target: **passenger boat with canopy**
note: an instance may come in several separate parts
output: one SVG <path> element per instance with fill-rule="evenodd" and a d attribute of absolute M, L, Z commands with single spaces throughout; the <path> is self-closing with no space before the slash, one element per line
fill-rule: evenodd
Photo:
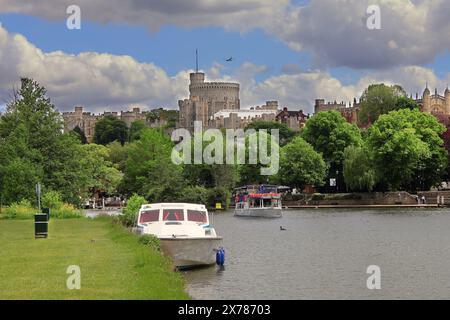
<path fill-rule="evenodd" d="M 235 189 L 234 193 L 235 197 L 235 216 L 242 217 L 253 217 L 276 218 L 282 217 L 282 212 L 281 195 L 278 191 L 278 187 L 273 185 L 248 185 L 250 186 L 245 186 Z"/>

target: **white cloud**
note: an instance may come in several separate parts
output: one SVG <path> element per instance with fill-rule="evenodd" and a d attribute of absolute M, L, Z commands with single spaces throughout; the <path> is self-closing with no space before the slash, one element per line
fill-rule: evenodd
<path fill-rule="evenodd" d="M 11 89 L 17 84 L 20 77 L 31 77 L 46 87 L 49 95 L 57 107 L 63 110 L 71 109 L 75 105 L 85 105 L 92 109 L 118 108 L 133 105 L 176 107 L 178 97 L 187 95 L 187 88 L 189 76 L 187 71 L 183 71 L 172 77 L 168 76 L 164 70 L 151 63 L 140 63 L 129 56 L 119 56 L 89 52 L 82 53 L 78 55 L 71 55 L 58 51 L 49 53 L 45 53 L 27 41 L 25 37 L 8 33 L 5 29 L 0 28 L 0 96 L 7 98 Z"/>
<path fill-rule="evenodd" d="M 77 55 L 70 55 L 59 51 L 46 53 L 33 45 L 23 36 L 8 33 L 5 29 L 0 28 L 0 98 L 7 99 L 14 85 L 18 84 L 19 77 L 32 77 L 48 89 L 48 94 L 59 110 L 70 110 L 76 105 L 82 105 L 92 111 L 115 110 L 126 109 L 132 106 L 140 106 L 155 107 L 160 106 L 177 108 L 177 100 L 188 97 L 189 70 L 182 71 L 171 77 L 161 68 L 151 63 L 141 63 L 129 56 L 119 56 L 88 52 Z M 295 73 L 272 76 L 262 81 L 257 81 L 258 76 L 267 72 L 267 66 L 245 62 L 231 74 L 225 73 L 226 69 L 221 64 L 213 64 L 207 75 L 207 80 L 222 81 L 238 81 L 241 85 L 241 99 L 243 108 L 262 104 L 269 100 L 278 100 L 281 106 L 313 112 L 314 99 L 322 98 L 331 101 L 335 100 L 349 102 L 360 95 L 369 84 L 382 82 L 402 85 L 408 92 L 421 94 L 427 81 L 430 88 L 437 87 L 441 94 L 450 80 L 450 73 L 441 79 L 431 69 L 418 66 L 407 66 L 378 71 L 364 77 L 352 84 L 346 85 L 329 73 L 321 70 L 303 71 L 297 69 Z"/>
<path fill-rule="evenodd" d="M 402 65 L 419 65 L 433 61 L 436 55 L 443 52 L 450 47 L 450 1 L 445 0 L 311 0 L 309 4 L 303 7 L 295 7 L 286 14 L 286 18 L 281 22 L 272 26 L 271 32 L 281 38 L 293 48 L 297 50 L 307 50 L 313 53 L 318 66 L 322 67 L 335 66 L 346 66 L 354 68 L 363 68 L 380 69 Z M 368 5 L 379 4 L 381 12 L 381 30 L 369 30 L 366 23 L 369 16 L 366 12 Z"/>
<path fill-rule="evenodd" d="M 307 5 L 295 5 L 289 0 L 174 0 L 170 1 L 162 0 L 77 0 L 77 4 L 82 8 L 82 19 L 104 23 L 123 23 L 143 25 L 152 30 L 168 24 L 190 27 L 219 26 L 228 29 L 243 31 L 256 28 L 261 28 L 282 40 L 295 50 L 306 50 L 312 52 L 318 67 L 339 66 L 366 69 L 381 69 L 396 66 L 421 65 L 432 61 L 436 55 L 450 48 L 450 1 L 446 0 L 311 0 Z M 73 4 L 73 0 L 37 0 L 31 1 L 0 0 L 0 12 L 16 12 L 40 16 L 48 19 L 61 20 L 66 19 L 65 10 L 68 5 Z M 371 30 L 367 29 L 367 6 L 378 4 L 381 9 L 381 30 Z"/>
<path fill-rule="evenodd" d="M 218 26 L 238 30 L 245 30 L 259 25 L 261 21 L 270 22 L 276 12 L 281 13 L 290 0 L 175 0 L 168 1 L 164 0 L 77 0 L 75 4 L 81 8 L 83 19 L 105 23 L 125 23 L 146 25 L 150 30 L 155 30 L 164 24 L 174 24 L 187 27 L 208 26 Z M 68 6 L 74 4 L 73 0 L 33 0 L 33 4 L 28 1 L 6 0 L 0 0 L 0 12 L 14 12 L 35 15 L 54 20 L 63 20 L 67 17 L 65 13 Z"/>
<path fill-rule="evenodd" d="M 345 85 L 339 80 L 326 72 L 318 70 L 307 72 L 299 72 L 295 74 L 288 74 L 271 77 L 261 82 L 256 82 L 253 77 L 251 81 L 241 82 L 241 99 L 244 107 L 248 107 L 262 104 L 267 100 L 278 100 L 281 106 L 286 106 L 294 110 L 299 108 L 312 114 L 315 99 L 325 99 L 326 101 L 352 103 L 354 98 L 359 99 L 363 92 L 370 84 L 379 83 L 384 83 L 388 85 L 398 84 L 402 86 L 407 92 L 415 97 L 417 92 L 420 98 L 427 82 L 431 89 L 436 88 L 441 95 L 450 81 L 450 72 L 443 78 L 439 78 L 431 69 L 418 66 L 406 66 L 371 73 L 370 75 L 361 78 L 353 84 Z"/>

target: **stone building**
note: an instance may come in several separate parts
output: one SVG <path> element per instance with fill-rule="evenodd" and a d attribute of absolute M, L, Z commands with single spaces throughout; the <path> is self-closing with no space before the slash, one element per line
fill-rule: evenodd
<path fill-rule="evenodd" d="M 205 74 L 197 72 L 190 74 L 190 83 L 189 88 L 190 94 L 189 99 L 179 100 L 179 120 L 177 126 L 183 128 L 193 131 L 195 121 L 201 121 L 203 129 L 213 128 L 216 129 L 243 129 L 252 122 L 257 121 L 280 121 L 295 131 L 299 131 L 305 124 L 310 115 L 306 115 L 301 111 L 290 111 L 286 108 L 280 111 L 278 101 L 267 101 L 265 105 L 253 107 L 249 109 L 240 109 L 239 87 L 239 83 L 205 82 Z"/>
<path fill-rule="evenodd" d="M 440 121 L 444 118 L 450 118 L 450 89 L 447 87 L 443 95 L 438 94 L 438 90 L 436 88 L 433 96 L 431 93 L 427 85 L 420 99 L 418 93 L 414 100 L 419 106 L 421 111 L 435 115 Z M 330 110 L 338 110 L 346 118 L 348 122 L 356 124 L 358 123 L 358 114 L 360 109 L 360 105 L 355 98 L 353 104 L 345 104 L 344 102 L 338 103 L 325 103 L 325 100 L 321 99 L 317 99 L 315 103 L 315 113 Z"/>
<path fill-rule="evenodd" d="M 135 108 L 131 111 L 122 112 L 106 112 L 97 115 L 90 112 L 84 112 L 83 107 L 79 106 L 75 107 L 74 112 L 67 112 L 61 113 L 64 121 L 64 132 L 69 132 L 73 130 L 77 126 L 83 131 L 89 143 L 93 142 L 94 133 L 95 129 L 95 125 L 97 121 L 105 116 L 112 116 L 120 119 L 126 123 L 129 128 L 132 122 L 139 120 L 143 120 L 146 121 L 146 113 L 141 112 L 140 108 Z"/>
<path fill-rule="evenodd" d="M 450 116 L 450 91 L 448 87 L 446 89 L 443 96 L 439 95 L 436 88 L 433 96 L 427 86 L 423 94 L 421 99 L 418 99 L 418 96 L 416 94 L 416 102 L 420 107 L 421 111 L 429 113 L 436 115 L 445 115 Z"/>
<path fill-rule="evenodd" d="M 208 126 L 209 121 L 214 119 L 214 115 L 218 112 L 224 110 L 240 110 L 240 97 L 239 99 L 240 85 L 237 83 L 213 82 L 205 82 L 205 74 L 200 72 L 190 73 L 190 83 L 189 87 L 190 95 L 189 99 L 181 100 L 178 103 L 180 111 L 179 123 L 178 126 L 186 129 L 193 130 L 194 125 L 194 121 L 202 121 L 204 127 Z"/>
<path fill-rule="evenodd" d="M 303 114 L 303 110 L 297 111 L 290 111 L 285 107 L 282 111 L 278 113 L 275 119 L 279 122 L 285 124 L 294 131 L 299 131 L 306 125 L 306 121 L 309 119 L 309 115 Z"/>
<path fill-rule="evenodd" d="M 227 109 L 219 111 L 214 114 L 213 118 L 208 121 L 208 127 L 212 128 L 239 129 L 244 129 L 246 126 L 255 121 L 275 121 L 278 110 L 278 101 L 267 101 L 265 105 L 254 107 L 247 110 L 243 109 L 237 110 L 229 110 Z"/>
<path fill-rule="evenodd" d="M 315 103 L 314 112 L 316 114 L 323 111 L 334 110 L 339 111 L 348 122 L 354 124 L 358 124 L 358 114 L 360 109 L 361 108 L 355 97 L 353 104 L 350 101 L 348 105 L 344 102 L 338 103 L 335 100 L 334 103 L 328 102 L 326 104 L 324 99 L 316 99 Z"/>

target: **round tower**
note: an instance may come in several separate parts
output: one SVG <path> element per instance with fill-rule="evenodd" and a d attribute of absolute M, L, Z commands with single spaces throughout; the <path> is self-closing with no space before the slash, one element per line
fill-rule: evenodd
<path fill-rule="evenodd" d="M 431 113 L 431 93 L 427 86 L 423 94 L 423 112 Z"/>
<path fill-rule="evenodd" d="M 205 79 L 205 74 L 203 73 L 197 72 L 195 73 L 191 73 L 190 76 L 190 83 L 191 85 L 195 84 L 199 84 L 204 83 Z"/>

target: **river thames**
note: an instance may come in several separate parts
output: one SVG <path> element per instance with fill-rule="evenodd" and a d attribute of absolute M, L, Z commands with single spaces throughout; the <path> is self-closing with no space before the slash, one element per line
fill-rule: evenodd
<path fill-rule="evenodd" d="M 422 299 L 450 299 L 450 209 L 408 209 L 368 210 L 317 209 L 313 210 L 285 210 L 282 219 L 251 219 L 234 217 L 232 211 L 213 214 L 212 223 L 219 235 L 223 236 L 226 253 L 225 266 L 223 270 L 216 266 L 182 273 L 186 277 L 188 293 L 195 299 Z M 379 266 L 381 271 L 381 290 L 371 290 L 367 289 L 367 268 L 372 265 Z M 288 230 L 280 232 L 280 226 Z"/>

